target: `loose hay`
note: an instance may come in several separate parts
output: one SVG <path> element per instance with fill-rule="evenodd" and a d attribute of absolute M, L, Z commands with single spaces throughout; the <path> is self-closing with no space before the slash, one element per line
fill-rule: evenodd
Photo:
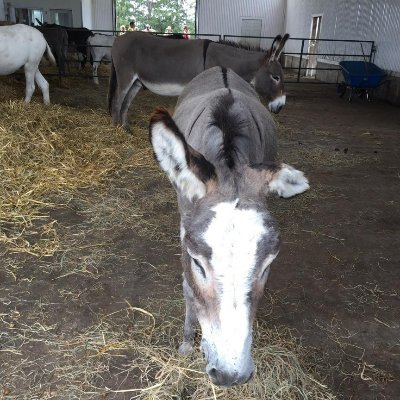
<path fill-rule="evenodd" d="M 138 128 L 138 134 L 130 136 L 120 129 L 111 126 L 109 117 L 106 113 L 92 110 L 79 110 L 68 107 L 56 105 L 46 107 L 39 103 L 25 104 L 21 101 L 9 101 L 0 103 L 0 169 L 2 184 L 0 188 L 0 243 L 4 243 L 13 252 L 26 252 L 37 255 L 52 255 L 58 246 L 57 225 L 43 209 L 59 206 L 54 200 L 57 196 L 58 202 L 62 196 L 64 203 L 78 189 L 100 185 L 103 178 L 112 171 L 130 166 L 147 166 L 153 163 L 150 147 L 147 142 L 147 132 Z"/>
<path fill-rule="evenodd" d="M 173 309 L 181 313 L 173 301 L 167 301 L 161 306 L 149 304 L 152 313 L 142 308 L 135 308 L 130 305 L 105 316 L 100 316 L 97 323 L 69 338 L 57 334 L 56 327 L 37 322 L 30 324 L 19 320 L 20 315 L 0 316 L 0 320 L 11 333 L 2 350 L 14 355 L 4 364 L 0 374 L 0 380 L 10 396 L 18 396 L 21 383 L 31 380 L 29 399 L 64 397 L 89 399 L 115 394 L 129 394 L 128 398 L 148 400 L 165 399 L 221 399 L 232 400 L 255 399 L 283 400 L 305 399 L 332 400 L 336 398 L 313 374 L 305 364 L 305 352 L 286 330 L 269 328 L 264 323 L 255 328 L 254 354 L 256 366 L 255 376 L 248 384 L 230 389 L 223 389 L 213 386 L 204 372 L 204 362 L 198 350 L 188 357 L 179 357 L 176 348 L 181 337 L 175 326 L 181 326 L 181 317 L 169 322 L 165 316 Z M 27 375 L 31 367 L 37 371 L 34 379 Z"/>

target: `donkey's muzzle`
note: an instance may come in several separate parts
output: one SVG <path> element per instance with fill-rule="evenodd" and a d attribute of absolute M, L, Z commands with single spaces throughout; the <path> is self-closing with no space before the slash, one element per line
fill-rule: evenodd
<path fill-rule="evenodd" d="M 286 100 L 286 96 L 284 95 L 282 95 L 277 98 L 269 103 L 268 106 L 269 110 L 274 113 L 279 113 L 285 104 Z"/>
<path fill-rule="evenodd" d="M 243 384 L 249 381 L 253 375 L 253 372 L 244 376 L 241 376 L 237 374 L 233 374 L 233 375 L 215 368 L 211 368 L 208 372 L 213 384 L 219 386 L 229 387 Z"/>
<path fill-rule="evenodd" d="M 218 386 L 226 387 L 230 387 L 247 383 L 251 379 L 253 375 L 254 370 L 252 370 L 248 373 L 241 375 L 237 373 L 231 373 L 212 367 L 211 368 L 207 368 L 207 372 L 211 379 L 213 383 Z"/>

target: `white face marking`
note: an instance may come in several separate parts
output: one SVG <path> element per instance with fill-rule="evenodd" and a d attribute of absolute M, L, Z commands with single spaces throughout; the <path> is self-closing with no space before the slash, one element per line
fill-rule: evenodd
<path fill-rule="evenodd" d="M 277 98 L 269 103 L 268 106 L 270 111 L 274 112 L 278 112 L 280 109 L 280 108 L 284 106 L 286 101 L 286 95 L 282 95 Z"/>
<path fill-rule="evenodd" d="M 168 96 L 179 96 L 182 92 L 184 88 L 184 85 L 177 84 L 173 83 L 159 83 L 147 82 L 139 78 L 140 80 L 150 91 L 159 95 Z"/>
<path fill-rule="evenodd" d="M 212 256 L 210 262 L 216 278 L 216 287 L 220 288 L 220 312 L 219 317 L 220 325 L 217 327 L 207 321 L 200 321 L 204 340 L 215 345 L 219 360 L 224 362 L 224 367 L 235 372 L 248 357 L 251 361 L 250 349 L 251 343 L 250 309 L 247 296 L 251 288 L 251 277 L 255 268 L 258 243 L 267 232 L 261 214 L 253 209 L 236 209 L 237 201 L 229 203 L 221 203 L 214 207 L 215 216 L 209 225 L 203 236 L 205 241 L 212 248 Z"/>

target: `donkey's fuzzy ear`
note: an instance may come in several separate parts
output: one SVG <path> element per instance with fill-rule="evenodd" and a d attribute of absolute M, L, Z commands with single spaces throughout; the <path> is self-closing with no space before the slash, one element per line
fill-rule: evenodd
<path fill-rule="evenodd" d="M 273 61 L 275 59 L 275 55 L 278 48 L 282 39 L 282 37 L 281 35 L 277 35 L 274 39 L 272 43 L 271 47 L 269 51 L 269 61 Z"/>
<path fill-rule="evenodd" d="M 304 192 L 310 188 L 309 183 L 303 172 L 298 170 L 287 164 L 279 164 L 271 163 L 266 165 L 264 164 L 254 165 L 246 169 L 245 176 L 248 181 L 247 187 L 253 187 L 253 191 L 264 194 L 269 193 L 276 193 L 281 197 L 288 198 Z"/>
<path fill-rule="evenodd" d="M 278 168 L 275 172 L 272 172 L 271 177 L 268 182 L 268 191 L 277 194 L 281 197 L 287 198 L 292 197 L 305 191 L 309 189 L 310 186 L 308 180 L 302 171 L 296 169 L 289 165 L 285 164 L 280 164 Z"/>
<path fill-rule="evenodd" d="M 155 157 L 161 168 L 165 171 L 177 190 L 191 201 L 197 198 L 202 198 L 206 193 L 209 186 L 209 181 L 215 179 L 215 169 L 202 155 L 194 151 L 187 143 L 184 137 L 168 112 L 162 108 L 158 108 L 151 117 L 149 129 L 150 137 Z"/>
<path fill-rule="evenodd" d="M 281 41 L 280 42 L 275 54 L 275 59 L 278 60 L 281 54 L 286 43 L 290 36 L 287 32 L 283 37 Z"/>

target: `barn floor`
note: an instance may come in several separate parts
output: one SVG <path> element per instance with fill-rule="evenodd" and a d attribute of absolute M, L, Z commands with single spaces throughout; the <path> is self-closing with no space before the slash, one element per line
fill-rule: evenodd
<path fill-rule="evenodd" d="M 288 329 L 306 351 L 316 375 L 339 399 L 352 400 L 398 399 L 400 395 L 400 209 L 398 200 L 400 184 L 400 110 L 384 103 L 355 98 L 352 103 L 337 97 L 333 85 L 289 85 L 287 105 L 276 118 L 279 126 L 280 159 L 306 172 L 312 187 L 306 195 L 290 200 L 269 198 L 270 207 L 280 226 L 282 241 L 281 251 L 272 268 L 258 318 L 271 326 Z M 144 165 L 109 174 L 103 187 L 82 189 L 82 194 L 68 199 L 63 206 L 47 210 L 57 225 L 61 248 L 51 257 L 41 257 L 7 251 L 1 244 L 0 291 L 0 398 L 89 398 L 91 393 L 83 394 L 88 387 L 117 387 L 122 390 L 133 386 L 121 372 L 128 369 L 122 362 L 94 375 L 75 376 L 85 358 L 77 344 L 81 335 L 106 321 L 109 316 L 130 305 L 143 308 L 150 301 L 174 305 L 164 313 L 172 319 L 182 314 L 181 275 L 179 256 L 178 216 L 173 191 L 165 177 Z M 61 104 L 97 113 L 105 113 L 106 82 L 96 89 L 89 81 L 82 83 L 82 90 L 51 85 L 52 104 Z M 173 106 L 175 99 L 162 98 L 143 91 L 131 107 L 130 114 L 135 129 L 143 131 L 143 141 L 147 143 L 147 116 L 158 105 Z M 136 394 L 120 392 L 94 398 L 136 398 Z M 64 339 L 63 352 L 52 353 L 59 339 Z M 22 96 L 23 86 L 20 82 L 16 99 Z M 103 336 L 105 354 L 110 339 Z M 120 321 L 122 331 L 129 331 L 129 326 Z M 15 347 L 4 350 L 14 340 Z M 0 102 L 9 101 L 0 94 Z M 36 93 L 33 101 L 41 101 Z M 76 358 L 70 348 L 76 348 Z M 58 369 L 64 371 L 61 379 Z"/>

